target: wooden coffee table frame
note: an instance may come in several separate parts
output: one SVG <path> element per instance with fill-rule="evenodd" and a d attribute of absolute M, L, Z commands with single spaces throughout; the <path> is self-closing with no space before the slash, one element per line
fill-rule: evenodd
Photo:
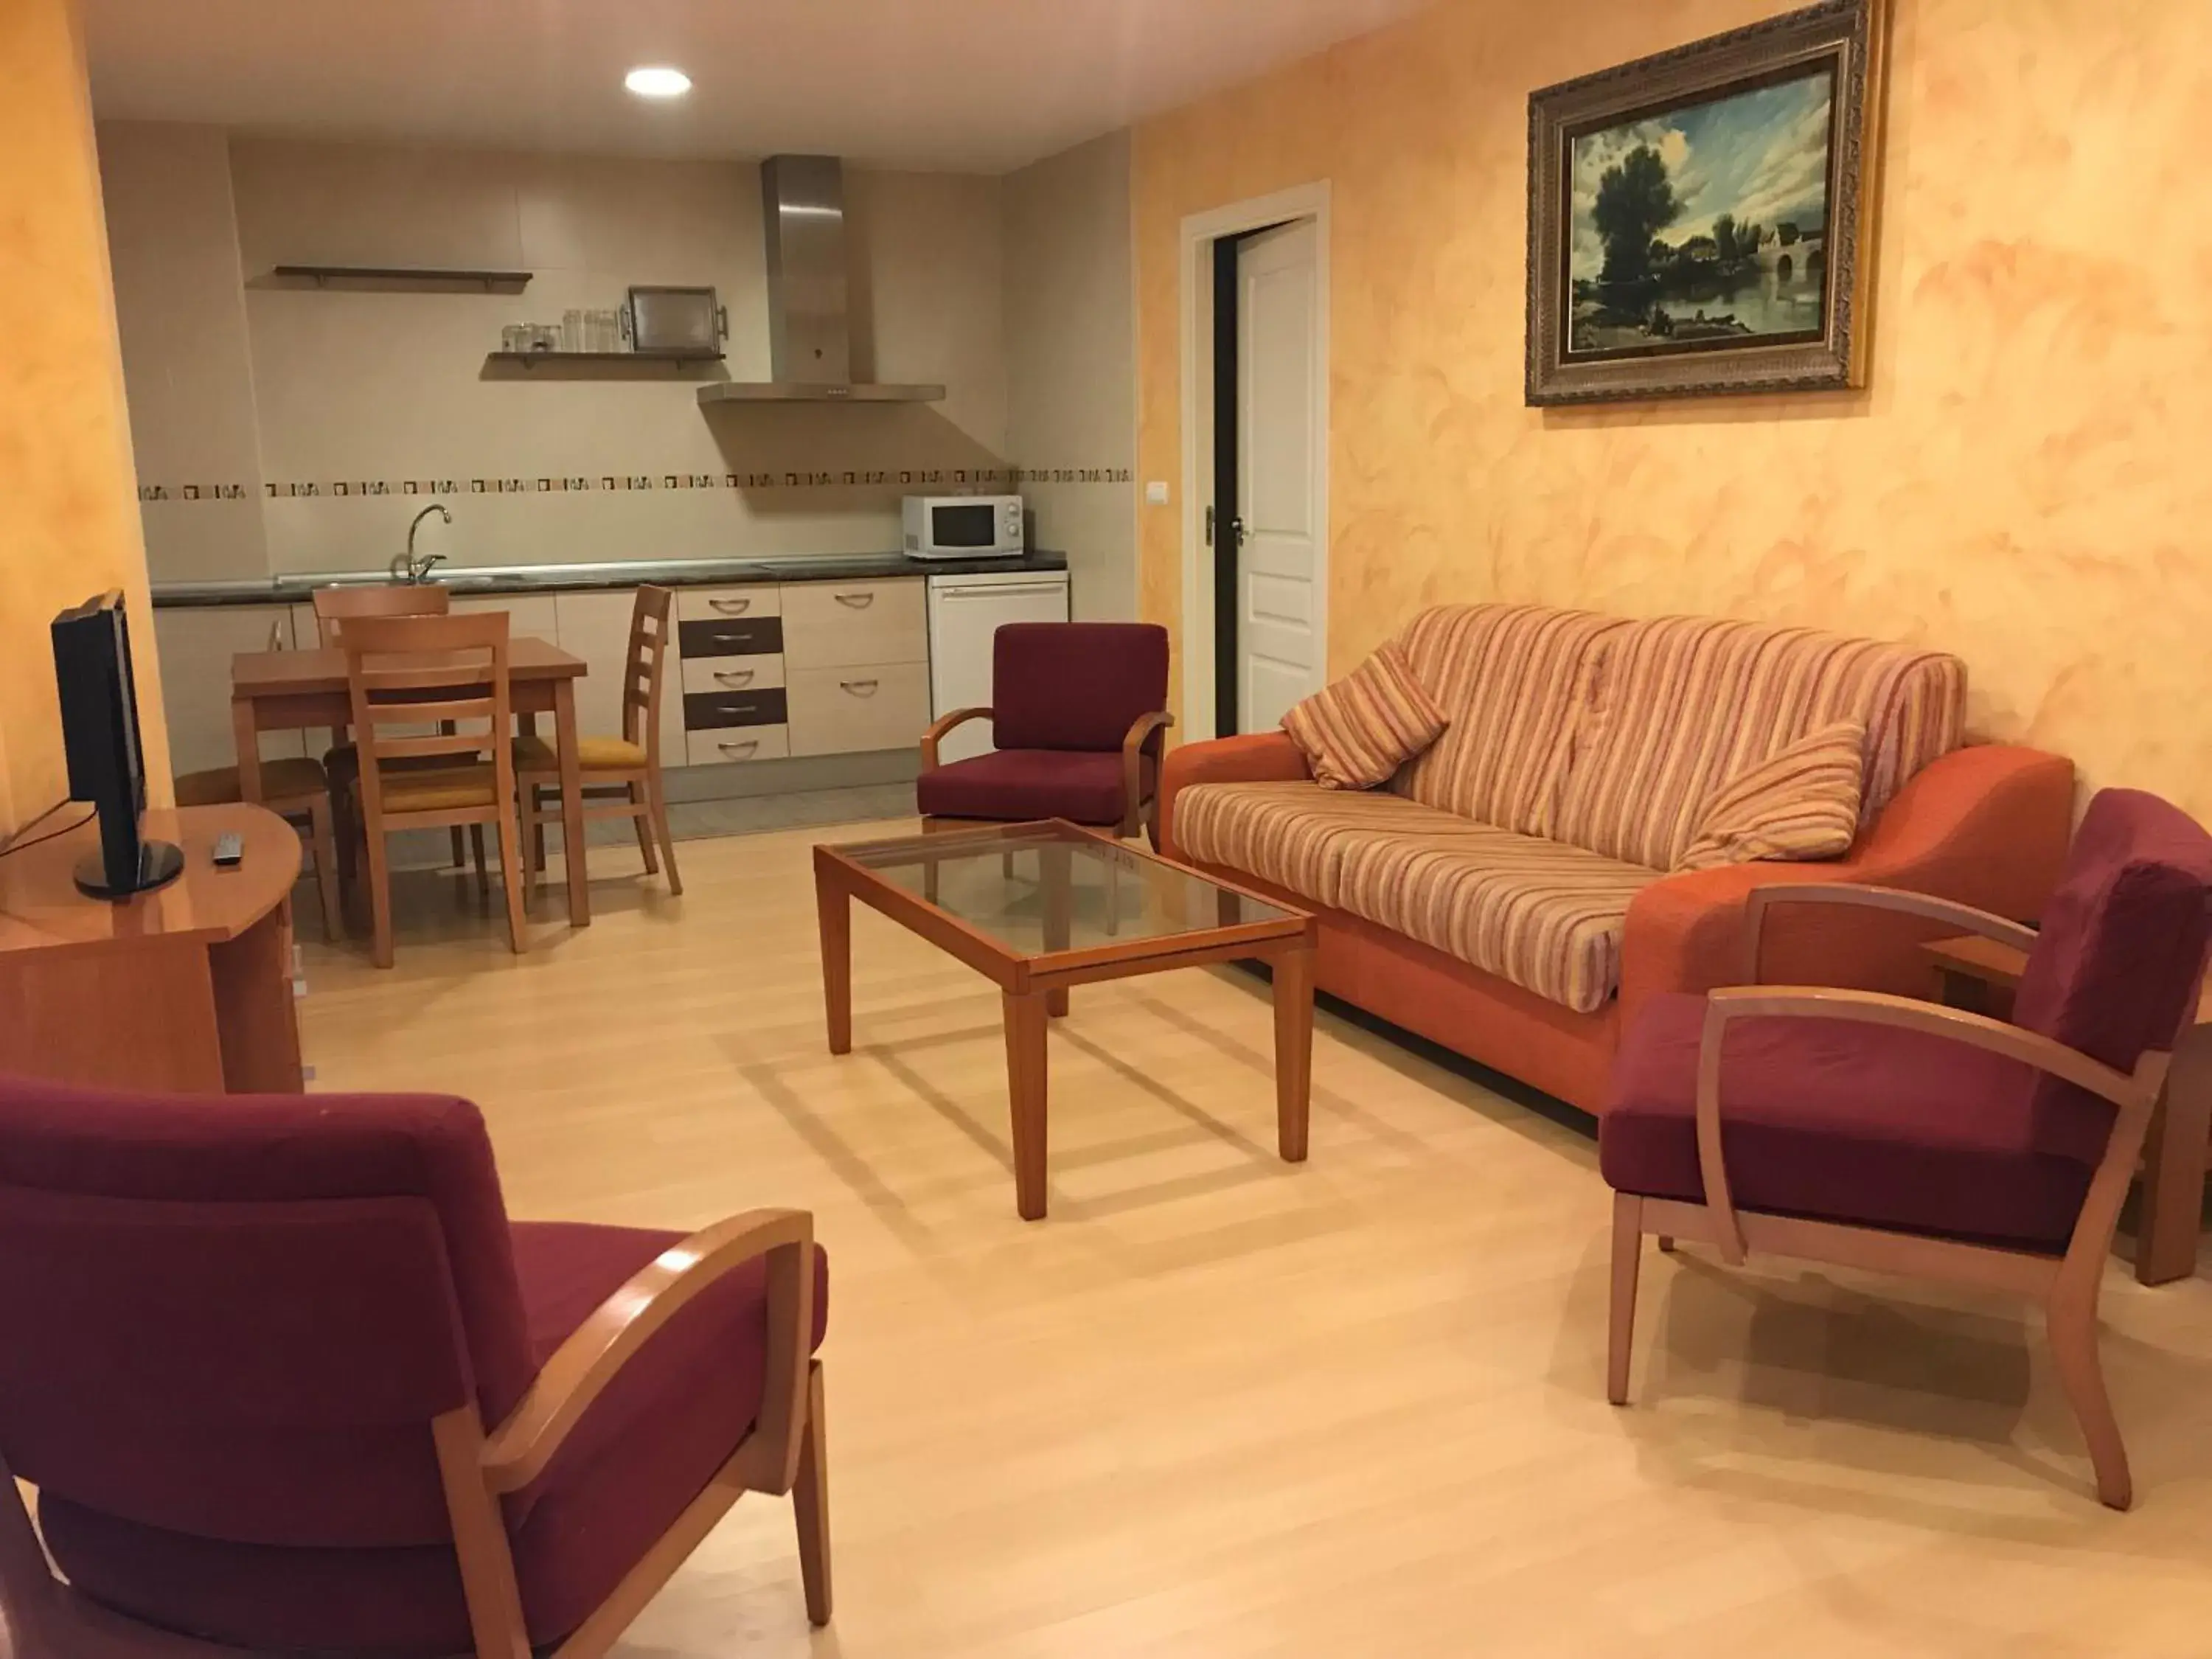
<path fill-rule="evenodd" d="M 1176 870 L 1230 894 L 1285 911 L 1279 901 L 1116 842 L 1112 836 L 1056 820 L 814 848 L 829 1047 L 837 1055 L 852 1051 L 850 901 L 859 899 L 995 982 L 1002 990 L 1018 1210 L 1024 1219 L 1040 1219 L 1047 1211 L 1047 1033 L 1049 1018 L 1066 1014 L 1071 987 L 1240 959 L 1264 959 L 1273 969 L 1278 1145 L 1284 1162 L 1303 1162 L 1308 1152 L 1316 922 L 1295 910 L 1267 920 L 1026 955 L 954 916 L 852 855 L 895 846 L 913 852 L 913 863 L 928 865 L 972 854 L 1023 831 L 1054 832 L 1060 838 L 1036 844 L 1043 868 L 1047 935 L 1067 929 L 1074 850 L 1084 842 Z"/>

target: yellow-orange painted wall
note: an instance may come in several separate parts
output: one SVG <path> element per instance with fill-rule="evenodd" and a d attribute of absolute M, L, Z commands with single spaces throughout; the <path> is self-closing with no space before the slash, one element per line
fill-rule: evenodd
<path fill-rule="evenodd" d="M 2090 781 L 2152 787 L 2212 819 L 2212 186 L 2201 134 L 2212 101 L 2212 6 L 2189 0 L 1898 0 L 1871 381 L 1865 392 L 1541 414 L 1522 405 L 1527 95 L 1531 89 L 1784 10 L 1771 0 L 1577 0 L 1547 5 L 1447 0 L 1401 25 L 1139 127 L 1133 162 L 1139 310 L 1139 479 L 1180 477 L 1177 237 L 1183 216 L 1322 178 L 1333 186 L 1330 671 L 1341 674 L 1424 605 L 1447 599 L 1541 601 L 1629 614 L 1720 612 L 1939 644 L 1969 663 L 1973 729 L 2073 755 Z M 1181 508 L 1141 507 L 1141 612 L 1173 626 L 1180 609 Z"/>
<path fill-rule="evenodd" d="M 66 790 L 47 627 L 57 611 L 108 587 L 123 588 L 131 619 L 149 789 L 157 803 L 167 799 L 168 766 L 87 83 L 73 0 L 0 0 L 0 836 L 55 804 Z"/>

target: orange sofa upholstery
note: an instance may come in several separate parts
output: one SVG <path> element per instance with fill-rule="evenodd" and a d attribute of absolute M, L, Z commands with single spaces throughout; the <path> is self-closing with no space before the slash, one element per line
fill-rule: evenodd
<path fill-rule="evenodd" d="M 1960 745 L 1966 685 L 1958 659 L 1914 648 L 1720 619 L 1626 620 L 1527 606 L 1445 606 L 1419 617 L 1399 641 L 1453 720 L 1442 738 L 1382 790 L 1329 792 L 1312 781 L 1304 754 L 1280 732 L 1188 744 L 1170 752 L 1161 781 L 1160 845 L 1170 854 L 1319 915 L 1318 988 L 1588 1111 L 1600 1110 L 1621 1024 L 1650 996 L 1739 981 L 1744 896 L 1765 883 L 1841 880 L 1917 889 L 2020 918 L 2039 915 L 2063 861 L 2071 823 L 2074 771 L 2066 759 L 2018 747 Z M 1863 808 L 1857 840 L 1842 860 L 1676 870 L 1707 799 L 1788 743 L 1840 720 L 1866 727 Z M 1812 982 L 1926 994 L 1929 975 L 1912 947 L 1930 931 L 1889 915 L 1784 911 L 1771 918 L 1763 976 L 1770 982 Z"/>

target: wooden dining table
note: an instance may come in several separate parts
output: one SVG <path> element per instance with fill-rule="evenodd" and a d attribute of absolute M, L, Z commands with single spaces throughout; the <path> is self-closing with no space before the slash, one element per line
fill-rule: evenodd
<path fill-rule="evenodd" d="M 258 735 L 262 732 L 350 727 L 352 714 L 345 653 L 337 647 L 240 653 L 233 659 L 232 708 L 240 793 L 247 802 L 263 799 Z M 520 733 L 532 734 L 538 714 L 552 714 L 560 768 L 561 817 L 571 927 L 586 927 L 591 920 L 584 834 L 582 776 L 578 749 L 574 687 L 587 671 L 584 660 L 543 639 L 517 635 L 509 646 L 510 699 Z"/>

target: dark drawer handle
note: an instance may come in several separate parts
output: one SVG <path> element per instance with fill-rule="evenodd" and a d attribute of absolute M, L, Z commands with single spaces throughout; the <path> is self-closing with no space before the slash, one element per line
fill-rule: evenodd
<path fill-rule="evenodd" d="M 723 752 L 731 754 L 745 753 L 758 750 L 760 745 L 759 739 L 738 742 L 718 741 L 717 747 Z"/>
<path fill-rule="evenodd" d="M 752 600 L 749 598 L 725 599 L 708 599 L 708 603 L 711 609 L 726 615 L 741 615 L 750 609 Z"/>
<path fill-rule="evenodd" d="M 875 694 L 879 686 L 879 679 L 871 679 L 840 682 L 841 689 L 848 693 L 859 696 L 870 696 Z"/>
<path fill-rule="evenodd" d="M 713 676 L 720 684 L 734 688 L 742 687 L 749 684 L 756 676 L 757 671 L 713 671 Z"/>
<path fill-rule="evenodd" d="M 876 596 L 872 591 L 855 593 L 838 593 L 834 596 L 838 603 L 857 609 L 865 608 L 872 605 Z"/>

